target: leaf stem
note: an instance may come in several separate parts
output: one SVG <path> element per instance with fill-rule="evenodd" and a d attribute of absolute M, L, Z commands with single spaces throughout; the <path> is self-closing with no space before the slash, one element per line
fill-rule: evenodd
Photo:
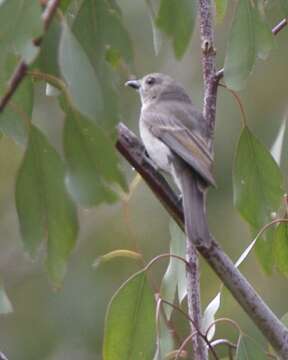
<path fill-rule="evenodd" d="M 220 86 L 224 88 L 229 92 L 230 92 L 236 101 L 239 106 L 241 114 L 242 128 L 243 126 L 243 128 L 247 126 L 247 119 L 243 104 L 242 103 L 242 102 L 239 95 L 233 90 L 229 88 L 225 85 L 221 83 L 219 83 L 219 87 Z"/>

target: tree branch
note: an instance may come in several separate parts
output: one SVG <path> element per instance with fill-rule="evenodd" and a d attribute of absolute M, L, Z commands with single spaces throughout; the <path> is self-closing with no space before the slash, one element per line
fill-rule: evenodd
<path fill-rule="evenodd" d="M 288 330 L 277 317 L 257 293 L 248 281 L 234 265 L 230 259 L 220 247 L 216 241 L 211 235 L 211 241 L 203 244 L 197 243 L 197 249 L 229 290 L 236 300 L 270 343 L 281 358 L 282 359 L 288 359 Z M 118 129 L 118 140 L 116 146 L 120 153 L 126 158 L 133 168 L 140 173 L 142 177 L 169 213 L 182 228 L 184 228 L 183 219 L 183 211 L 174 193 L 165 180 L 151 165 L 149 160 L 145 154 L 143 145 L 131 131 L 123 124 L 119 124 Z"/>
<path fill-rule="evenodd" d="M 9 82 L 6 92 L 0 100 L 0 114 L 4 109 L 13 95 L 24 78 L 28 70 L 28 66 L 25 61 L 21 61 L 17 66 L 14 71 Z M 60 2 L 60 0 L 49 0 L 42 14 L 42 18 L 44 26 L 45 33 L 48 29 L 53 17 Z M 42 37 L 34 40 L 35 45 L 39 46 L 42 40 Z M 25 14 L 22 15 L 25 16 Z"/>
<path fill-rule="evenodd" d="M 199 8 L 200 30 L 201 39 L 203 79 L 204 85 L 204 92 L 203 115 L 207 123 L 207 128 L 208 134 L 211 140 L 210 147 L 212 146 L 212 139 L 214 131 L 216 110 L 217 90 L 217 78 L 215 77 L 216 69 L 215 58 L 216 60 L 216 52 L 214 42 L 213 5 L 211 0 L 199 0 Z"/>

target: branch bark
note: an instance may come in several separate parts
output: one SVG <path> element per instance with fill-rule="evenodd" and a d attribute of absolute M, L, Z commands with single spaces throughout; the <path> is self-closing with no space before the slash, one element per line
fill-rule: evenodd
<path fill-rule="evenodd" d="M 217 88 L 216 67 L 215 58 L 216 60 L 216 51 L 214 43 L 214 33 L 213 14 L 214 8 L 211 0 L 199 0 L 199 8 L 200 30 L 201 39 L 202 57 L 202 67 L 204 87 L 203 115 L 207 123 L 208 134 L 211 140 L 210 143 L 210 147 L 212 147 L 212 140 L 214 131 L 216 110 Z"/>
<path fill-rule="evenodd" d="M 197 249 L 200 253 L 231 293 L 235 299 L 244 310 L 259 329 L 267 340 L 273 347 L 281 359 L 288 360 L 288 330 L 276 316 L 254 289 L 248 281 L 234 265 L 230 258 L 224 252 L 214 238 L 211 235 L 210 242 L 202 244 L 197 242 Z M 118 140 L 116 145 L 118 150 L 128 161 L 135 170 L 139 172 L 144 180 L 169 213 L 184 230 L 184 220 L 183 211 L 174 193 L 166 181 L 151 165 L 148 158 L 146 157 L 143 145 L 133 133 L 123 124 L 119 124 L 118 129 Z"/>
<path fill-rule="evenodd" d="M 9 82 L 7 90 L 3 96 L 0 100 L 0 114 L 4 109 L 26 75 L 28 68 L 28 66 L 25 61 L 21 61 L 17 66 L 14 71 Z M 60 0 L 49 0 L 42 14 L 42 18 L 44 26 L 44 31 L 47 31 L 55 13 L 60 2 Z M 33 40 L 35 45 L 39 46 L 42 40 L 42 37 Z M 22 15 L 25 16 L 25 14 Z"/>

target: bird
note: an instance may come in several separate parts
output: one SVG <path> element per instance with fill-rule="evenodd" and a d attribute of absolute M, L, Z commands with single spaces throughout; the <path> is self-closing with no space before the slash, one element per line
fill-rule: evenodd
<path fill-rule="evenodd" d="M 168 75 L 160 73 L 150 73 L 139 79 L 129 80 L 124 84 L 138 91 L 141 99 L 141 110 L 139 122 L 140 137 L 155 169 L 171 175 L 180 193 L 183 203 L 186 231 L 188 238 L 196 244 L 209 238 L 208 228 L 206 223 L 205 208 L 205 194 L 208 186 L 217 186 L 212 172 L 213 162 L 213 157 L 209 147 L 210 133 L 203 115 L 195 106 L 183 86 Z"/>

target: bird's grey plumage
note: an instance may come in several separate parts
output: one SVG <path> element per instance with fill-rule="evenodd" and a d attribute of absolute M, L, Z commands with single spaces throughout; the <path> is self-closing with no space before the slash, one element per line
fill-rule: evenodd
<path fill-rule="evenodd" d="M 183 87 L 170 77 L 163 74 L 155 73 L 147 75 L 142 79 L 132 83 L 136 88 L 138 85 L 142 103 L 140 122 L 140 134 L 149 155 L 156 165 L 160 169 L 171 174 L 179 187 L 179 179 L 175 178 L 175 163 L 183 162 L 190 166 L 200 178 L 209 185 L 216 185 L 212 173 L 212 168 L 213 160 L 207 146 L 207 129 L 202 115 L 195 107 Z"/>

